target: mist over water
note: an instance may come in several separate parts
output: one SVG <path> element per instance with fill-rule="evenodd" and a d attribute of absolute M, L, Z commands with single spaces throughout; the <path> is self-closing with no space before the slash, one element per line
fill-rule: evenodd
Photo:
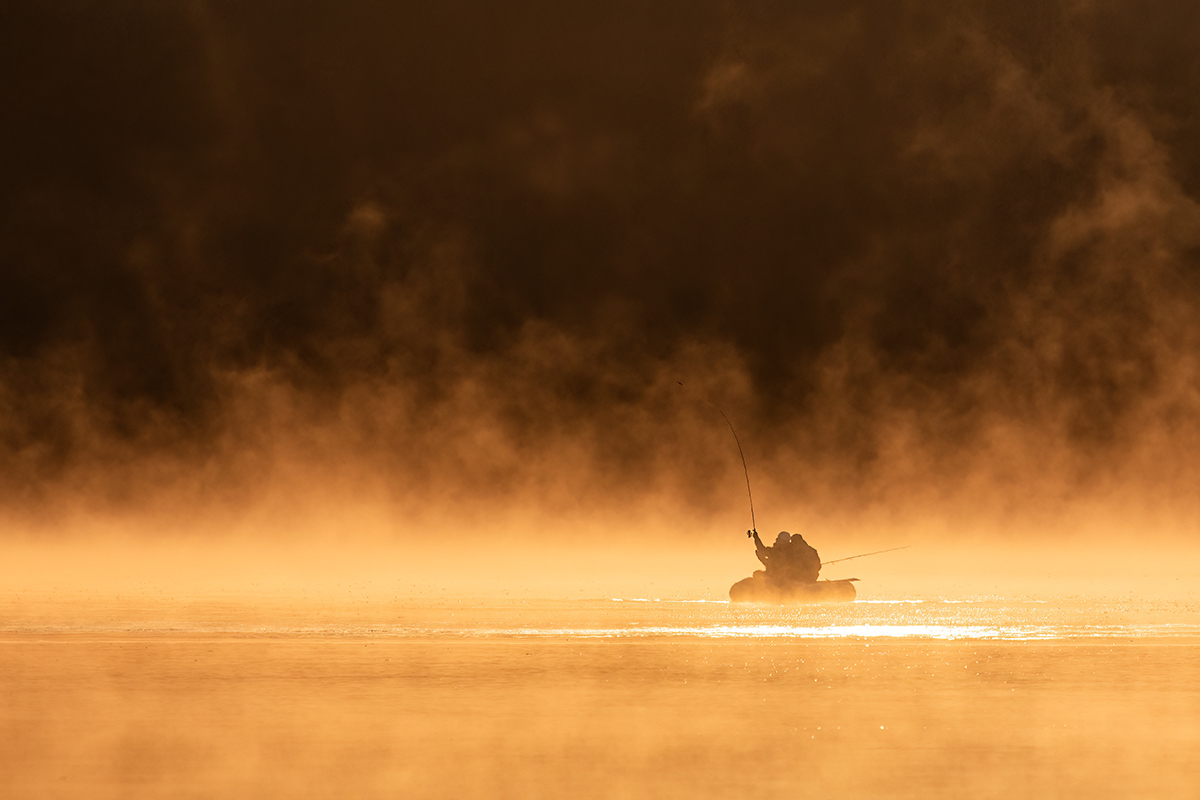
<path fill-rule="evenodd" d="M 912 561 L 855 568 L 863 577 L 856 602 L 805 606 L 733 605 L 723 593 L 740 570 L 724 552 L 672 576 L 665 553 L 629 550 L 610 563 L 592 554 L 550 553 L 547 563 L 568 571 L 556 581 L 517 571 L 439 579 L 376 552 L 372 569 L 351 560 L 311 562 L 264 552 L 209 570 L 230 554 L 186 555 L 149 552 L 140 566 L 133 558 L 98 560 L 96 574 L 33 568 L 46 548 L 34 548 L 6 578 L 0 606 L 1 786 L 12 797 L 162 797 L 254 794 L 263 797 L 653 797 L 679 793 L 714 798 L 750 788 L 769 797 L 794 796 L 798 790 L 907 797 L 1009 797 L 1016 786 L 1032 797 L 1187 797 L 1199 778 L 1193 755 L 1200 738 L 1200 594 L 1194 566 L 1130 557 L 1113 573 L 1110 558 L 1081 568 L 1082 559 L 1045 563 L 1040 577 L 1010 554 L 971 555 L 925 575 L 909 551 L 890 555 Z M 628 561 L 639 554 L 651 560 L 644 573 L 631 575 Z M 595 593 L 614 586 L 633 591 L 609 597 Z M 493 572 L 511 568 L 491 557 Z"/>
<path fill-rule="evenodd" d="M 5 2 L 0 9 L 0 681 L 0 795 L 7 797 L 796 797 L 1189 797 L 1199 783 L 1200 658 L 1200 362 L 1200 12 L 1191 3 L 873 2 L 505 2 Z M 860 578 L 856 603 L 805 607 L 730 605 L 728 587 L 758 567 L 744 530 L 802 532 L 824 561 L 908 545 L 908 550 L 826 566 L 822 578 Z M 736 428 L 755 495 L 752 513 L 739 449 L 721 415 Z"/>
<path fill-rule="evenodd" d="M 4 11 L 5 184 L 0 198 L 2 470 L 6 516 L 25 527 L 106 513 L 222 518 L 299 509 L 298 517 L 341 515 L 352 504 L 401 520 L 536 513 L 581 518 L 614 508 L 711 517 L 737 506 L 737 460 L 702 396 L 727 411 L 743 435 L 762 499 L 805 522 L 860 516 L 957 526 L 1032 525 L 1049 532 L 1084 517 L 1161 536 L 1190 535 L 1195 526 L 1197 249 L 1195 12 L 1185 4 L 948 4 L 919 8 L 883 3 L 622 5 L 582 8 L 460 2 L 429 9 L 370 2 L 308 5 L 262 3 L 56 4 L 11 2 Z"/>

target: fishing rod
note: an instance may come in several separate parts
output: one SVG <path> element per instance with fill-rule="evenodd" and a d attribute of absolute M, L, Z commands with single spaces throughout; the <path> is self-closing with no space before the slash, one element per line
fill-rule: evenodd
<path fill-rule="evenodd" d="M 735 439 L 743 465 L 752 519 L 752 531 L 756 533 L 756 526 L 754 514 L 752 495 L 746 462 L 740 441 L 730 420 L 722 410 L 701 397 L 697 398 L 706 405 L 715 410 L 723 417 L 730 429 Z M 686 389 L 682 382 L 677 381 L 677 384 Z"/>
<path fill-rule="evenodd" d="M 821 562 L 821 566 L 832 564 L 868 556 L 905 549 L 906 549 L 912 546 L 904 546 L 893 548 L 861 554 L 853 556 L 824 562 Z"/>

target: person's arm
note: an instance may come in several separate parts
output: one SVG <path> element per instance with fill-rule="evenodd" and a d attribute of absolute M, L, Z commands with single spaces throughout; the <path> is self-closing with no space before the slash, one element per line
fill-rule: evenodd
<path fill-rule="evenodd" d="M 767 566 L 769 558 L 770 552 L 766 546 L 764 546 L 756 530 L 751 531 L 756 550 L 756 556 L 764 566 Z"/>

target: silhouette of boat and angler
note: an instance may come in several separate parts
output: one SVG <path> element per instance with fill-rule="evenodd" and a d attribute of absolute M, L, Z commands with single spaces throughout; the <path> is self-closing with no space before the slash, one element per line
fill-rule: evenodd
<path fill-rule="evenodd" d="M 859 579 L 818 580 L 820 569 L 824 565 L 906 548 L 907 546 L 857 555 L 822 563 L 817 552 L 799 535 L 792 535 L 785 531 L 779 533 L 773 546 L 765 546 L 757 533 L 754 514 L 753 498 L 745 455 L 734 427 L 728 416 L 719 408 L 703 398 L 697 398 L 707 406 L 718 412 L 727 424 L 735 440 L 744 471 L 752 526 L 746 535 L 754 540 L 757 556 L 765 568 L 731 586 L 729 593 L 732 602 L 792 603 L 853 601 L 857 594 L 854 584 Z"/>
<path fill-rule="evenodd" d="M 752 576 L 735 583 L 730 589 L 730 599 L 734 602 L 793 603 L 828 602 L 847 602 L 856 599 L 855 578 L 836 580 L 817 580 L 822 564 L 817 552 L 799 535 L 781 531 L 772 546 L 764 545 L 756 530 L 749 530 L 746 535 L 754 540 L 757 557 L 765 568 L 754 572 Z"/>

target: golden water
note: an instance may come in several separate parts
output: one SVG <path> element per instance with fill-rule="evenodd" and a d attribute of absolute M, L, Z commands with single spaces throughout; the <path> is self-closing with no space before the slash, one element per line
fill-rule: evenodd
<path fill-rule="evenodd" d="M 1100 798 L 1200 797 L 1200 604 L 1184 599 L 1000 597 L 907 597 L 815 607 L 765 608 L 647 598 L 502 602 L 468 598 L 333 604 L 287 599 L 36 598 L 8 597 L 0 638 L 0 796 L 7 798 L 510 798 L 790 797 Z"/>

